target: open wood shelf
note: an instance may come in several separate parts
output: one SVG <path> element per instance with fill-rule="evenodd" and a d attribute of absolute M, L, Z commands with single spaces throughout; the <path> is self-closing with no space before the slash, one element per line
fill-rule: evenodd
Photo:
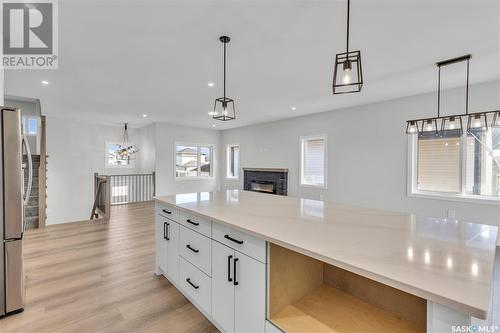
<path fill-rule="evenodd" d="M 310 332 L 361 333 L 377 333 L 381 332 L 388 333 L 421 333 L 426 331 L 413 322 L 401 319 L 395 315 L 330 286 L 323 284 L 296 302 L 287 306 L 271 318 L 272 322 L 287 332 Z"/>
<path fill-rule="evenodd" d="M 359 333 L 401 333 L 426 333 L 426 317 L 427 305 L 426 300 L 356 274 L 273 244 L 269 244 L 269 281 L 268 318 L 285 332 L 295 333 L 310 332 Z"/>

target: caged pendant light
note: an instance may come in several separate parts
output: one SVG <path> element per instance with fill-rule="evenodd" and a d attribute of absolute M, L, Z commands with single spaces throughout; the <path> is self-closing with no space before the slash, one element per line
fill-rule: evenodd
<path fill-rule="evenodd" d="M 334 94 L 340 94 L 360 92 L 363 84 L 363 79 L 361 61 L 361 51 L 349 51 L 350 13 L 350 0 L 347 0 L 347 25 L 346 48 L 346 52 L 337 54 L 335 59 L 335 63 L 332 88 Z"/>
<path fill-rule="evenodd" d="M 437 117 L 409 120 L 407 121 L 406 134 L 433 135 L 437 136 L 462 135 L 464 131 L 462 117 L 465 117 L 467 121 L 466 130 L 466 135 L 472 135 L 475 133 L 488 130 L 488 120 L 491 115 L 491 127 L 500 127 L 500 110 L 469 113 L 469 82 L 470 64 L 471 54 L 463 56 L 435 63 L 438 68 L 437 110 Z M 466 62 L 465 107 L 465 113 L 452 115 L 442 116 L 440 111 L 441 97 L 441 69 L 442 67 L 462 62 Z M 440 121 L 440 126 L 437 125 Z"/>
<path fill-rule="evenodd" d="M 226 36 L 221 36 L 219 39 L 223 44 L 223 97 L 217 98 L 214 104 L 213 119 L 223 121 L 227 121 L 236 119 L 234 103 L 234 100 L 226 96 L 226 46 L 230 41 L 230 37 Z"/>

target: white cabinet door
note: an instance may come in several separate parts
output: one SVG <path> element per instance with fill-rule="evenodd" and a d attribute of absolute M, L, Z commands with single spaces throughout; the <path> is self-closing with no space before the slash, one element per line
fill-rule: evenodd
<path fill-rule="evenodd" d="M 235 260 L 236 262 L 233 273 L 235 281 L 234 291 L 235 331 L 239 333 L 264 332 L 266 315 L 265 308 L 266 301 L 265 292 L 265 272 L 266 268 L 265 264 L 238 252 L 235 252 Z"/>
<path fill-rule="evenodd" d="M 233 261 L 235 254 L 234 250 L 213 240 L 212 243 L 212 317 L 225 333 L 234 332 L 235 323 L 234 310 L 235 312 L 234 301 L 234 288 L 233 265 Z"/>
<path fill-rule="evenodd" d="M 166 274 L 167 266 L 167 243 L 166 236 L 168 219 L 167 219 L 158 215 L 156 217 L 156 262 L 158 267 L 163 272 L 161 273 Z"/>
<path fill-rule="evenodd" d="M 166 251 L 166 272 L 167 276 L 170 280 L 174 282 L 178 282 L 179 276 L 179 248 L 180 230 L 180 226 L 178 223 L 168 220 L 167 230 Z"/>

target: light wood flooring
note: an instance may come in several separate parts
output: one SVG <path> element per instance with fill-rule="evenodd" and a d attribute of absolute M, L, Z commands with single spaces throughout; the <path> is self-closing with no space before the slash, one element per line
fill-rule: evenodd
<path fill-rule="evenodd" d="M 24 246 L 25 270 L 27 276 L 26 303 L 24 312 L 0 320 L 0 332 L 65 332 L 217 332 L 211 324 L 164 276 L 154 276 L 154 207 L 152 202 L 112 207 L 110 223 L 77 222 L 26 231 Z"/>

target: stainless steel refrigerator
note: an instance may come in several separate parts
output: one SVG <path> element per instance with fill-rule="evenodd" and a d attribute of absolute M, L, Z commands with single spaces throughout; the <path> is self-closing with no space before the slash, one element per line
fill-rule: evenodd
<path fill-rule="evenodd" d="M 25 290 L 22 243 L 25 223 L 24 212 L 24 204 L 28 201 L 32 178 L 31 157 L 28 144 L 22 132 L 21 111 L 17 109 L 1 107 L 0 146 L 0 169 L 1 173 L 0 182 L 0 233 L 1 237 L 0 256 L 0 317 L 23 311 Z M 23 165 L 23 145 L 28 157 L 28 166 Z M 24 181 L 24 171 L 26 167 L 29 171 L 28 181 Z"/>

